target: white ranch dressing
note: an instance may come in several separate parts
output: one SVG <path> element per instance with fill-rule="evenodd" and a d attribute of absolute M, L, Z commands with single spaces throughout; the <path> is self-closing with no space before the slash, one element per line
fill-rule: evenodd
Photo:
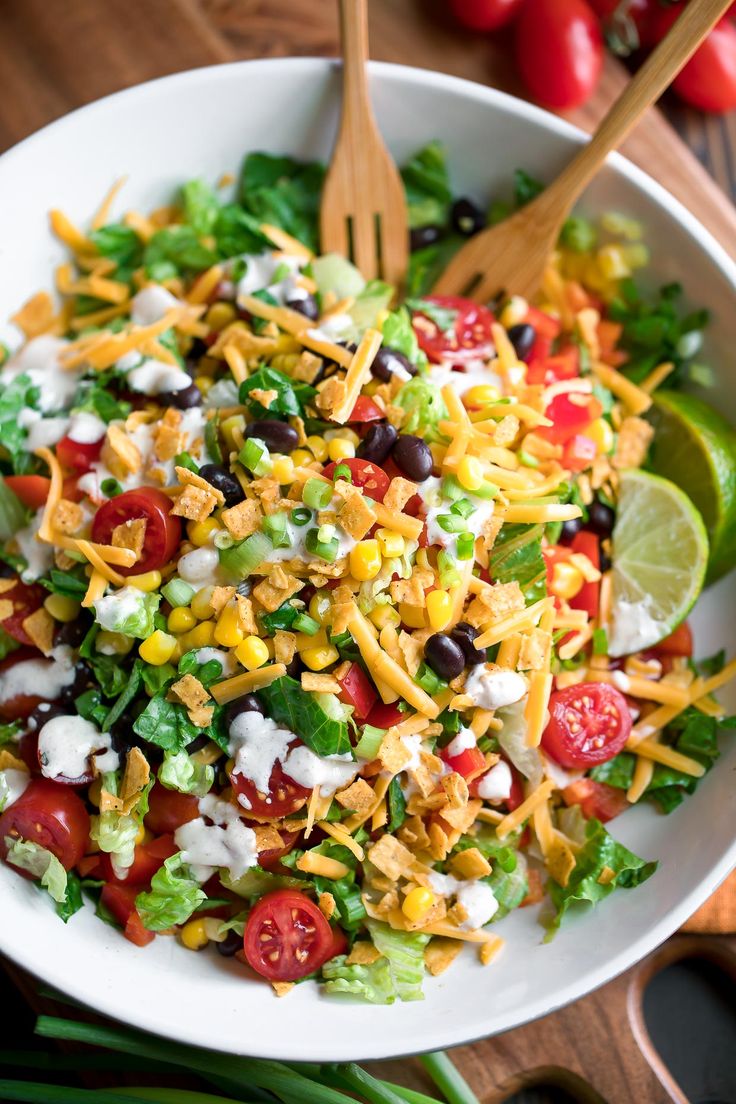
<path fill-rule="evenodd" d="M 131 586 L 127 586 L 98 599 L 94 603 L 95 617 L 102 630 L 117 632 L 120 624 L 130 616 L 135 616 L 141 605 L 144 596 L 141 591 Z"/>
<path fill-rule="evenodd" d="M 211 546 L 204 546 L 187 553 L 178 560 L 177 571 L 180 577 L 189 584 L 201 587 L 208 585 L 215 586 L 220 585 L 222 581 L 222 573 L 217 549 Z"/>
<path fill-rule="evenodd" d="M 201 883 L 206 882 L 218 868 L 226 868 L 234 881 L 258 863 L 257 841 L 254 831 L 243 823 L 236 808 L 228 802 L 220 800 L 215 795 L 209 794 L 200 799 L 198 804 L 200 816 L 180 826 L 174 834 L 175 843 L 182 853 L 182 860 L 188 864 L 195 879 Z M 207 820 L 214 822 L 208 825 Z"/>
<path fill-rule="evenodd" d="M 424 503 L 426 515 L 427 544 L 444 548 L 454 548 L 459 533 L 446 532 L 440 524 L 438 518 L 443 515 L 451 514 L 452 502 L 443 496 L 441 490 L 441 479 L 437 477 L 430 477 L 418 486 L 418 493 Z M 473 511 L 463 522 L 463 532 L 470 532 L 475 537 L 479 536 L 487 520 L 493 516 L 495 504 L 493 499 L 481 499 L 469 492 L 463 493 L 473 505 Z"/>
<path fill-rule="evenodd" d="M 72 414 L 67 434 L 71 440 L 77 443 L 90 444 L 98 442 L 105 436 L 107 428 L 106 423 L 95 414 L 84 411 Z"/>
<path fill-rule="evenodd" d="M 173 308 L 181 305 L 181 301 L 165 288 L 159 285 L 154 284 L 145 287 L 136 293 L 131 302 L 131 321 L 136 325 L 151 325 L 159 321 Z"/>
<path fill-rule="evenodd" d="M 28 525 L 15 533 L 14 538 L 21 556 L 26 560 L 27 566 L 20 572 L 21 578 L 24 582 L 31 582 L 46 574 L 53 565 L 54 561 L 54 550 L 52 545 L 38 540 L 37 536 L 42 522 L 44 511 L 42 507 L 34 516 Z"/>
<path fill-rule="evenodd" d="M 461 726 L 453 740 L 449 743 L 445 749 L 445 753 L 450 759 L 460 755 L 463 751 L 468 750 L 477 746 L 476 736 L 470 728 Z"/>
<path fill-rule="evenodd" d="M 82 368 L 72 370 L 64 368 L 60 362 L 60 355 L 70 343 L 62 338 L 46 334 L 31 339 L 10 358 L 0 372 L 0 383 L 8 384 L 19 375 L 26 373 L 33 384 L 40 389 L 38 404 L 41 412 L 50 413 L 63 410 L 71 406 L 76 392 Z"/>
<path fill-rule="evenodd" d="M 525 678 L 516 672 L 500 668 L 493 668 L 488 664 L 479 664 L 468 674 L 462 691 L 472 698 L 474 706 L 487 710 L 495 710 L 515 703 L 521 700 L 527 692 L 527 683 Z"/>
<path fill-rule="evenodd" d="M 503 394 L 503 380 L 498 374 L 489 369 L 483 361 L 476 360 L 467 362 L 464 371 L 453 370 L 450 363 L 429 363 L 427 378 L 437 387 L 441 388 L 449 384 L 457 395 L 461 396 L 473 387 L 481 385 L 491 385 L 497 387 L 500 393 Z"/>
<path fill-rule="evenodd" d="M 75 668 L 71 649 L 62 645 L 52 649 L 51 658 L 34 658 L 19 662 L 0 673 L 0 703 L 5 703 L 20 695 L 38 696 L 41 692 L 46 700 L 54 700 L 59 697 L 62 691 L 73 683 L 75 676 Z"/>
<path fill-rule="evenodd" d="M 138 364 L 127 372 L 127 381 L 132 390 L 151 396 L 156 396 L 165 392 L 175 392 L 184 390 L 192 384 L 192 380 L 188 373 L 178 366 L 151 358 L 140 359 Z"/>
<path fill-rule="evenodd" d="M 51 447 L 67 434 L 71 419 L 64 417 L 43 418 L 41 413 L 30 407 L 25 407 L 19 412 L 17 420 L 21 427 L 27 429 L 28 433 L 25 445 L 27 451 L 32 452 L 41 447 Z"/>
<path fill-rule="evenodd" d="M 492 802 L 505 800 L 510 797 L 513 779 L 510 767 L 505 761 L 501 760 L 486 773 L 481 778 L 477 784 L 477 795 L 485 800 Z"/>
<path fill-rule="evenodd" d="M 61 777 L 72 779 L 79 778 L 87 772 L 90 755 L 97 771 L 115 771 L 119 765 L 119 755 L 111 748 L 111 737 L 109 733 L 103 733 L 91 722 L 80 716 L 64 714 L 48 721 L 39 729 L 38 750 L 42 773 L 46 778 L 53 779 Z"/>
<path fill-rule="evenodd" d="M 29 772 L 14 768 L 7 768 L 0 772 L 0 812 L 4 811 L 16 802 L 24 793 L 31 780 Z"/>
<path fill-rule="evenodd" d="M 255 291 L 266 290 L 282 306 L 289 300 L 306 297 L 306 293 L 298 285 L 295 278 L 303 262 L 302 258 L 286 254 L 265 253 L 261 255 L 246 254 L 237 259 L 246 263 L 246 271 L 237 284 L 235 294 L 238 304 L 245 297 L 251 296 Z M 274 283 L 274 277 L 280 268 L 282 272 L 285 266 L 289 272 Z"/>
<path fill-rule="evenodd" d="M 458 902 L 466 911 L 467 917 L 459 926 L 464 930 L 472 930 L 483 927 L 495 914 L 499 906 L 491 887 L 481 880 L 460 880 L 451 875 L 433 872 L 427 877 L 433 891 L 444 897 L 455 896 Z"/>

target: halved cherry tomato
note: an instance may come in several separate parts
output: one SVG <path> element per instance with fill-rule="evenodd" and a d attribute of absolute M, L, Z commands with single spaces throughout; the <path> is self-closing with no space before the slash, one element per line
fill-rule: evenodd
<path fill-rule="evenodd" d="M 149 807 L 144 819 L 145 826 L 157 836 L 172 834 L 178 827 L 198 817 L 198 800 L 195 796 L 168 789 L 157 781 L 149 794 Z"/>
<path fill-rule="evenodd" d="M 48 593 L 43 587 L 37 584 L 26 584 L 19 578 L 13 587 L 3 593 L 3 599 L 13 602 L 13 612 L 2 621 L 2 626 L 5 631 L 22 645 L 33 648 L 34 642 L 23 627 L 23 623 L 27 617 L 39 609 Z"/>
<path fill-rule="evenodd" d="M 38 475 L 14 475 L 4 477 L 5 483 L 28 509 L 37 510 L 44 505 L 48 497 L 51 483 L 49 478 Z"/>
<path fill-rule="evenodd" d="M 84 473 L 90 470 L 93 463 L 99 459 L 104 439 L 104 435 L 96 442 L 77 442 L 68 436 L 64 436 L 56 443 L 56 456 L 64 468 L 79 473 Z"/>
<path fill-rule="evenodd" d="M 15 695 L 0 702 L 0 719 L 4 721 L 24 720 L 44 699 L 39 696 L 23 693 Z M 29 648 L 22 648 L 12 653 L 0 662 L 0 675 L 17 664 L 33 660 L 39 660 L 43 658 L 37 651 Z M 48 663 L 49 669 L 54 661 L 49 659 Z"/>
<path fill-rule="evenodd" d="M 132 519 L 144 519 L 146 524 L 142 554 L 132 567 L 119 566 L 115 569 L 123 575 L 144 573 L 164 566 L 174 555 L 181 540 L 181 525 L 178 517 L 171 514 L 172 502 L 165 493 L 155 488 L 144 487 L 125 492 L 109 500 L 100 507 L 92 521 L 92 540 L 102 544 L 110 544 L 114 528 Z"/>
<path fill-rule="evenodd" d="M 605 783 L 601 783 L 589 778 L 583 778 L 566 786 L 562 792 L 563 799 L 568 806 L 579 804 L 586 819 L 595 818 L 605 823 L 613 819 L 625 810 L 629 805 L 625 790 L 613 787 Z"/>
<path fill-rule="evenodd" d="M 535 432 L 554 444 L 564 444 L 577 434 L 583 433 L 593 420 L 599 417 L 602 412 L 601 403 L 596 398 L 585 393 L 565 392 L 554 396 L 545 408 L 545 416 L 553 421 L 553 426 L 539 426 Z"/>
<path fill-rule="evenodd" d="M 430 360 L 436 362 L 445 361 L 455 365 L 480 358 L 485 359 L 493 355 L 494 347 L 491 328 L 496 319 L 488 308 L 468 299 L 454 296 L 426 296 L 425 300 L 441 308 L 457 312 L 453 327 L 443 332 L 434 322 L 421 312 L 412 312 L 412 323 L 420 346 Z"/>
<path fill-rule="evenodd" d="M 137 946 L 144 946 L 152 942 L 155 937 L 154 933 L 149 931 L 144 926 L 134 904 L 139 891 L 138 887 L 114 883 L 108 883 L 102 888 L 101 902 L 121 925 L 126 938 Z"/>
<path fill-rule="evenodd" d="M 377 693 L 367 676 L 358 663 L 352 663 L 345 675 L 338 679 L 342 688 L 338 696 L 343 703 L 354 707 L 354 718 L 362 723 L 366 720 L 377 700 Z"/>
<path fill-rule="evenodd" d="M 370 461 L 357 458 L 349 458 L 344 460 L 329 463 L 324 469 L 322 473 L 325 478 L 332 479 L 338 464 L 347 466 L 351 472 L 353 485 L 364 489 L 366 495 L 376 501 L 382 502 L 389 487 L 391 481 L 382 468 Z"/>
<path fill-rule="evenodd" d="M 542 747 L 557 763 L 568 769 L 584 769 L 612 759 L 623 749 L 629 736 L 632 724 L 631 715 L 625 698 L 616 688 L 605 683 L 589 682 L 570 686 L 552 693 L 549 704 L 550 718 L 542 737 Z"/>
<path fill-rule="evenodd" d="M 440 756 L 450 769 L 466 778 L 483 770 L 485 766 L 485 757 L 478 747 L 471 747 L 462 750 L 459 754 L 453 756 L 447 755 L 447 748 L 440 752 Z"/>
<path fill-rule="evenodd" d="M 598 611 L 600 592 L 600 580 L 591 582 L 585 582 L 580 590 L 570 601 L 571 608 L 585 611 L 589 618 L 596 618 Z M 583 530 L 576 534 L 570 546 L 570 552 L 583 554 L 589 559 L 596 570 L 600 570 L 600 542 L 596 534 Z"/>
<path fill-rule="evenodd" d="M 233 789 L 238 796 L 242 795 L 247 800 L 247 804 L 243 804 L 243 816 L 251 813 L 256 817 L 268 817 L 281 818 L 295 812 L 304 805 L 312 791 L 302 786 L 285 774 L 281 762 L 277 760 L 274 765 L 270 777 L 268 794 L 262 794 L 257 789 L 255 783 L 239 772 L 233 771 L 229 776 Z"/>
<path fill-rule="evenodd" d="M 299 890 L 283 889 L 268 894 L 260 899 L 250 913 L 244 933 L 244 952 L 249 965 L 258 973 L 270 980 L 295 981 L 314 972 L 339 951 L 329 923 L 315 903 Z"/>
<path fill-rule="evenodd" d="M 453 13 L 460 23 L 471 29 L 486 32 L 496 30 L 510 22 L 517 13 L 523 0 L 450 0 L 450 6 Z"/>
<path fill-rule="evenodd" d="M 258 857 L 258 865 L 262 868 L 268 870 L 272 870 L 279 865 L 281 859 L 292 850 L 300 836 L 300 833 L 296 831 L 290 831 L 283 829 L 277 829 L 282 841 L 282 845 L 277 848 L 272 848 L 259 852 Z"/>
<path fill-rule="evenodd" d="M 693 652 L 693 641 L 692 632 L 687 622 L 682 622 L 670 635 L 656 645 L 653 651 L 660 656 L 680 656 L 691 657 Z"/>
<path fill-rule="evenodd" d="M 103 852 L 100 858 L 101 877 L 106 881 L 129 886 L 140 886 L 149 884 L 153 876 L 162 865 L 164 861 L 179 850 L 174 842 L 173 835 L 162 835 L 146 843 L 136 844 L 133 864 L 127 870 L 127 876 L 123 879 L 119 878 L 115 873 L 110 856 Z"/>
<path fill-rule="evenodd" d="M 391 703 L 387 704 L 379 701 L 372 707 L 366 723 L 378 728 L 387 729 L 400 723 L 407 715 L 398 709 L 397 706 Z"/>
<path fill-rule="evenodd" d="M 6 838 L 21 839 L 35 843 L 52 852 L 67 871 L 75 866 L 85 853 L 89 839 L 90 820 L 83 801 L 72 789 L 40 777 L 31 781 L 20 798 L 9 807 L 0 817 L 0 858 L 6 859 L 8 851 Z"/>
<path fill-rule="evenodd" d="M 597 445 L 592 439 L 582 434 L 576 434 L 566 442 L 563 448 L 562 464 L 565 469 L 574 472 L 582 472 L 591 466 L 597 454 Z"/>
<path fill-rule="evenodd" d="M 385 419 L 386 414 L 369 396 L 360 395 L 357 399 L 350 415 L 347 419 L 348 423 L 362 423 Z"/>
<path fill-rule="evenodd" d="M 517 66 L 528 89 L 537 100 L 546 107 L 564 110 L 579 106 L 586 101 L 598 83 L 603 63 L 603 38 L 599 24 L 585 0 L 526 0 L 517 23 L 516 48 Z"/>

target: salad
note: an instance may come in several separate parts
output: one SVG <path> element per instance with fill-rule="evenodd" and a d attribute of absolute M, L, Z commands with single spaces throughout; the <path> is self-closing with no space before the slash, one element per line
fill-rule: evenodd
<path fill-rule="evenodd" d="M 403 171 L 413 230 L 407 294 L 363 277 L 345 257 L 319 254 L 316 227 L 322 167 L 258 153 L 247 156 L 239 180 L 189 181 L 166 208 L 114 218 L 115 188 L 85 229 L 53 210 L 50 223 L 70 256 L 54 273 L 59 302 L 40 291 L 13 316 L 24 339 L 0 367 L 0 856 L 16 873 L 37 882 L 66 923 L 89 897 L 100 917 L 140 947 L 168 935 L 194 951 L 210 946 L 283 992 L 304 978 L 316 978 L 327 992 L 382 1003 L 420 998 L 424 974 L 441 974 L 468 943 L 486 965 L 503 947 L 503 917 L 517 908 L 537 906 L 549 939 L 567 914 L 648 880 L 657 866 L 619 844 L 605 825 L 640 801 L 670 813 L 718 758 L 718 730 L 732 724 L 713 695 L 736 671 L 721 654 L 696 664 L 686 617 L 703 584 L 734 564 L 734 437 L 718 414 L 677 387 L 707 372 L 696 360 L 706 316 L 681 313 L 675 286 L 643 299 L 631 277 L 648 259 L 640 227 L 622 215 L 568 220 L 536 304 L 510 294 L 490 304 L 430 295 L 432 280 L 463 237 L 533 196 L 540 186 L 518 171 L 513 199 L 495 201 L 487 216 L 468 198 L 453 199 L 441 149 L 433 143 Z"/>

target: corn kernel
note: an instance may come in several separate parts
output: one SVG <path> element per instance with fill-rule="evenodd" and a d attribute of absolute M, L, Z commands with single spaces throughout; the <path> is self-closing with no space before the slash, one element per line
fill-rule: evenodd
<path fill-rule="evenodd" d="M 331 645 L 322 645 L 324 646 L 310 647 L 302 650 L 300 654 L 302 660 L 310 670 L 318 672 L 324 669 L 334 663 L 339 659 L 339 654 L 336 648 Z"/>
<path fill-rule="evenodd" d="M 212 595 L 214 590 L 214 586 L 206 586 L 199 589 L 191 600 L 190 607 L 195 616 L 200 620 L 205 620 L 211 618 L 214 612 L 211 602 Z"/>
<path fill-rule="evenodd" d="M 579 593 L 584 583 L 583 574 L 573 565 L 562 560 L 554 564 L 549 589 L 556 597 L 570 601 Z"/>
<path fill-rule="evenodd" d="M 312 435 L 307 437 L 306 443 L 314 458 L 323 463 L 327 458 L 328 452 L 328 447 L 324 438 L 318 435 Z"/>
<path fill-rule="evenodd" d="M 126 584 L 144 592 L 152 592 L 156 591 L 160 588 L 162 581 L 161 573 L 157 570 L 154 570 L 135 575 L 131 575 L 126 578 Z"/>
<path fill-rule="evenodd" d="M 58 594 L 49 594 L 43 604 L 47 612 L 58 622 L 67 623 L 76 619 L 80 610 L 80 603 L 68 597 Z"/>
<path fill-rule="evenodd" d="M 249 635 L 236 647 L 235 654 L 240 663 L 248 670 L 251 671 L 258 669 L 269 659 L 268 648 L 265 642 L 255 635 Z"/>
<path fill-rule="evenodd" d="M 105 654 L 110 654 L 125 655 L 130 652 L 134 644 L 133 638 L 124 634 L 102 629 L 97 635 L 95 639 L 95 646 L 96 650 Z"/>
<path fill-rule="evenodd" d="M 360 443 L 361 438 L 355 431 L 345 426 L 343 426 L 338 429 L 331 429 L 325 430 L 323 434 L 325 441 L 330 442 L 337 439 L 345 440 L 351 442 L 356 449 Z"/>
<path fill-rule="evenodd" d="M 350 441 L 340 438 L 336 438 L 328 442 L 328 455 L 330 460 L 336 462 L 349 458 L 355 457 L 355 447 Z"/>
<path fill-rule="evenodd" d="M 200 622 L 196 627 L 182 635 L 179 639 L 182 647 L 187 651 L 203 647 L 209 647 L 215 644 L 214 633 L 215 625 L 212 620 Z"/>
<path fill-rule="evenodd" d="M 417 886 L 409 892 L 402 903 L 402 911 L 407 918 L 412 922 L 420 922 L 429 912 L 436 902 L 436 896 L 428 889 L 423 887 Z"/>
<path fill-rule="evenodd" d="M 239 613 L 237 605 L 227 604 L 219 615 L 214 632 L 215 641 L 225 647 L 235 647 L 243 643 L 245 635 L 239 623 Z M 256 637 L 248 639 L 259 639 Z"/>
<path fill-rule="evenodd" d="M 215 519 L 210 517 L 202 521 L 191 521 L 187 523 L 187 534 L 190 541 L 197 547 L 202 547 L 210 543 L 212 536 L 220 527 Z"/>
<path fill-rule="evenodd" d="M 160 630 L 155 630 L 139 647 L 139 654 L 144 661 L 155 666 L 159 666 L 168 662 L 171 657 L 177 642 L 174 637 Z"/>
<path fill-rule="evenodd" d="M 212 378 L 204 375 L 199 375 L 194 380 L 194 382 L 201 394 L 205 395 L 213 385 L 214 382 Z"/>
<path fill-rule="evenodd" d="M 404 554 L 405 548 L 405 540 L 402 535 L 385 528 L 381 528 L 376 531 L 376 535 L 382 555 L 387 558 L 395 558 Z"/>
<path fill-rule="evenodd" d="M 303 632 L 298 632 L 295 634 L 296 648 L 299 653 L 310 648 L 321 647 L 325 647 L 329 644 L 327 637 L 326 629 L 322 627 L 313 636 Z"/>
<path fill-rule="evenodd" d="M 438 589 L 428 593 L 426 600 L 427 615 L 430 627 L 437 632 L 444 630 L 452 619 L 453 603 L 451 595 L 447 591 Z"/>
<path fill-rule="evenodd" d="M 477 490 L 483 485 L 484 479 L 484 470 L 482 462 L 476 457 L 466 455 L 460 461 L 457 471 L 457 478 L 462 487 L 471 492 Z"/>
<path fill-rule="evenodd" d="M 297 448 L 291 455 L 293 462 L 296 467 L 300 467 L 312 464 L 314 457 L 312 453 L 303 448 Z"/>
<path fill-rule="evenodd" d="M 627 262 L 621 247 L 614 245 L 607 245 L 598 250 L 596 258 L 600 272 L 607 279 L 619 279 L 631 275 L 631 270 Z"/>
<path fill-rule="evenodd" d="M 380 630 L 389 626 L 398 627 L 402 621 L 399 612 L 391 605 L 387 603 L 382 603 L 374 607 L 368 615 L 370 621 Z"/>
<path fill-rule="evenodd" d="M 504 307 L 499 319 L 502 325 L 507 329 L 524 321 L 528 313 L 528 303 L 522 296 L 513 296 Z"/>
<path fill-rule="evenodd" d="M 399 614 L 402 623 L 410 628 L 422 628 L 426 627 L 426 621 L 424 608 L 406 603 L 399 603 Z"/>
<path fill-rule="evenodd" d="M 585 436 L 593 440 L 596 445 L 599 454 L 608 454 L 613 451 L 614 443 L 614 434 L 610 423 L 604 418 L 597 418 L 585 431 Z"/>
<path fill-rule="evenodd" d="M 188 631 L 196 626 L 197 620 L 191 609 L 184 607 L 177 607 L 170 612 L 167 621 L 167 628 L 172 633 L 183 633 Z"/>
<path fill-rule="evenodd" d="M 234 321 L 237 316 L 236 308 L 229 302 L 218 301 L 213 304 L 209 308 L 205 315 L 204 322 L 213 330 L 222 330 L 229 324 Z"/>
<path fill-rule="evenodd" d="M 351 551 L 349 556 L 350 572 L 354 579 L 361 581 L 365 581 L 375 578 L 380 571 L 382 563 L 382 556 L 378 541 L 374 539 L 368 539 L 359 542 Z"/>
<path fill-rule="evenodd" d="M 477 408 L 489 404 L 496 403 L 501 398 L 501 394 L 498 388 L 490 384 L 483 384 L 471 387 L 463 394 L 462 399 L 464 405 L 468 408 L 472 407 Z"/>
<path fill-rule="evenodd" d="M 273 460 L 271 475 L 279 484 L 283 485 L 292 482 L 294 478 L 294 463 L 291 457 L 284 456 L 280 456 Z"/>
<path fill-rule="evenodd" d="M 189 920 L 182 928 L 180 934 L 182 943 L 190 950 L 197 951 L 204 948 L 209 942 L 203 918 Z"/>
<path fill-rule="evenodd" d="M 332 620 L 332 604 L 330 591 L 326 589 L 321 589 L 316 591 L 309 603 L 308 610 L 310 616 L 322 626 L 329 624 Z M 315 638 L 311 638 L 312 644 Z"/>
<path fill-rule="evenodd" d="M 136 845 L 143 843 L 146 835 L 146 831 L 145 827 L 142 822 L 135 837 L 135 841 L 134 841 Z"/>

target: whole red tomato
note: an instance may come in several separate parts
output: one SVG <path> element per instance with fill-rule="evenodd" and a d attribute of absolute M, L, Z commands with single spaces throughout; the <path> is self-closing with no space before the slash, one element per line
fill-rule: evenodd
<path fill-rule="evenodd" d="M 450 0 L 450 6 L 453 13 L 460 23 L 469 28 L 480 31 L 494 31 L 507 24 L 515 17 L 524 0 Z"/>
<path fill-rule="evenodd" d="M 736 108 L 736 28 L 727 16 L 717 24 L 674 80 L 672 87 L 681 99 L 692 106 L 707 112 L 723 113 Z M 681 5 L 676 8 L 664 9 L 656 14 L 653 27 L 654 41 L 660 41 L 667 33 L 686 5 Z"/>
<path fill-rule="evenodd" d="M 598 20 L 586 0 L 527 0 L 517 21 L 516 52 L 518 69 L 529 91 L 545 107 L 567 110 L 581 105 L 588 99 L 598 83 L 603 61 L 603 39 Z"/>

